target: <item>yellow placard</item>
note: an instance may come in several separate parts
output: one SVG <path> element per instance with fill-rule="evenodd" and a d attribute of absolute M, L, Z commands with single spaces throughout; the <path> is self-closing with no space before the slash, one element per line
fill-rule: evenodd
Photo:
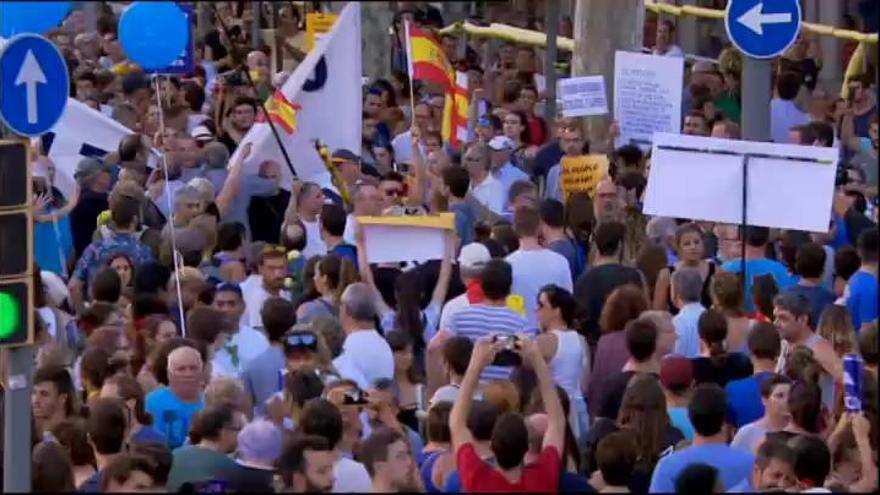
<path fill-rule="evenodd" d="M 585 192 L 592 196 L 598 183 L 608 175 L 608 159 L 606 155 L 598 154 L 569 157 L 563 157 L 561 161 L 561 189 L 565 195 L 577 192 Z"/>
<path fill-rule="evenodd" d="M 311 51 L 314 47 L 315 43 L 322 35 L 330 30 L 338 17 L 338 15 L 333 13 L 307 13 L 306 18 L 307 50 Z"/>

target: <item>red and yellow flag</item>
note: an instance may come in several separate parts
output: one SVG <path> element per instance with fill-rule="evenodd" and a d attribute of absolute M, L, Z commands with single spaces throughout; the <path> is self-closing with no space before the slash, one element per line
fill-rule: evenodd
<path fill-rule="evenodd" d="M 442 133 L 444 141 L 448 142 L 453 149 L 457 151 L 461 149 L 461 145 L 469 140 L 468 132 L 469 102 L 470 97 L 469 93 L 467 73 L 459 71 L 455 73 L 455 84 L 452 92 L 446 95 Z"/>
<path fill-rule="evenodd" d="M 296 132 L 297 112 L 301 107 L 297 104 L 289 101 L 280 90 L 274 93 L 273 96 L 266 101 L 265 106 L 269 119 L 284 130 L 288 135 L 292 135 Z M 260 115 L 257 122 L 267 122 L 266 115 Z"/>
<path fill-rule="evenodd" d="M 407 22 L 406 29 L 410 79 L 415 80 L 428 80 L 436 82 L 448 92 L 452 91 L 454 85 L 453 76 L 453 69 L 443 50 L 441 45 L 431 32 L 423 30 Z"/>

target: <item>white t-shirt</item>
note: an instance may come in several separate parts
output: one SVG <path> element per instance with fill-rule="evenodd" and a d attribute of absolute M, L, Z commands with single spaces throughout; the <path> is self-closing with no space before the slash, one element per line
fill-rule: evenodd
<path fill-rule="evenodd" d="M 343 352 L 334 362 L 334 366 L 337 360 L 346 365 L 350 365 L 350 369 L 357 373 L 353 376 L 346 376 L 346 372 L 341 369 L 337 368 L 343 378 L 349 378 L 356 381 L 360 380 L 365 381 L 366 387 L 360 387 L 365 389 L 370 387 L 377 380 L 382 378 L 393 379 L 394 375 L 394 360 L 392 351 L 386 340 L 374 329 L 358 330 L 350 333 L 346 338 L 343 344 Z"/>
<path fill-rule="evenodd" d="M 352 245 L 356 245 L 356 240 L 355 236 L 358 223 L 356 218 L 353 214 L 348 214 L 346 218 L 346 223 L 343 235 L 343 240 L 347 243 Z"/>
<path fill-rule="evenodd" d="M 478 184 L 471 182 L 471 191 L 475 198 L 482 204 L 494 212 L 499 215 L 503 212 L 505 200 L 504 195 L 504 189 L 501 183 L 490 174 L 482 182 Z"/>
<path fill-rule="evenodd" d="M 239 330 L 229 338 L 225 345 L 216 352 L 212 361 L 212 377 L 222 376 L 235 378 L 239 378 L 241 373 L 252 360 L 268 349 L 269 345 L 268 339 L 263 333 L 248 326 L 239 325 Z"/>
<path fill-rule="evenodd" d="M 526 315 L 530 328 L 537 328 L 536 303 L 540 289 L 546 285 L 554 284 L 572 293 L 573 285 L 569 263 L 565 257 L 551 250 L 541 248 L 537 250 L 525 250 L 519 249 L 507 256 L 506 261 L 512 266 L 513 280 L 511 293 L 522 296 L 525 303 Z"/>
<path fill-rule="evenodd" d="M 264 288 L 262 275 L 250 275 L 240 286 L 246 307 L 239 324 L 243 326 L 248 326 L 255 329 L 263 327 L 261 316 L 261 310 L 266 300 L 273 296 Z M 289 291 L 281 289 L 278 296 L 290 301 L 292 299 Z"/>
<path fill-rule="evenodd" d="M 332 490 L 333 493 L 365 493 L 372 492 L 372 482 L 368 472 L 363 464 L 340 455 L 333 468 L 335 481 Z"/>
<path fill-rule="evenodd" d="M 327 252 L 327 248 L 322 238 L 320 229 L 319 218 L 312 222 L 307 221 L 304 219 L 300 218 L 306 230 L 306 246 L 302 253 L 305 258 L 308 259 L 315 256 L 324 256 Z"/>

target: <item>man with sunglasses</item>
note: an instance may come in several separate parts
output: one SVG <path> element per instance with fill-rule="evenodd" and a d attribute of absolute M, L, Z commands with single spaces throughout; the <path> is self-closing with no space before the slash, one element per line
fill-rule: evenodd
<path fill-rule="evenodd" d="M 404 178 L 399 172 L 390 171 L 383 176 L 380 180 L 379 186 L 379 190 L 381 194 L 382 211 L 402 205 L 406 192 Z"/>

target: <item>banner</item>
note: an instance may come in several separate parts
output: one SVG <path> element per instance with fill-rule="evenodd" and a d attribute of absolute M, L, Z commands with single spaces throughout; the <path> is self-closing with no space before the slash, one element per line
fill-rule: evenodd
<path fill-rule="evenodd" d="M 48 132 L 41 137 L 43 150 L 56 165 L 55 186 L 69 199 L 75 184 L 74 175 L 77 165 L 82 158 L 91 157 L 102 159 L 110 152 L 117 151 L 121 138 L 134 133 L 118 122 L 74 98 L 69 98 L 65 111 L 58 123 Z M 148 166 L 155 166 L 152 158 Z"/>
<path fill-rule="evenodd" d="M 560 80 L 558 84 L 558 93 L 561 97 L 563 118 L 596 115 L 607 115 L 608 107 L 604 79 L 600 74 L 596 76 L 574 77 Z"/>
<path fill-rule="evenodd" d="M 592 197 L 596 187 L 600 181 L 608 175 L 609 164 L 607 155 L 601 154 L 595 154 L 572 157 L 565 156 L 561 160 L 561 188 L 564 195 L 579 192 L 586 192 Z"/>
<path fill-rule="evenodd" d="M 358 216 L 358 222 L 363 231 L 367 260 L 371 263 L 380 263 L 404 261 L 424 262 L 435 259 L 443 259 L 446 255 L 445 244 L 446 232 L 455 228 L 454 215 L 448 212 L 429 216 L 384 216 L 380 217 Z"/>
<path fill-rule="evenodd" d="M 344 148 L 358 154 L 361 149 L 362 117 L 362 98 L 361 81 L 362 73 L 360 7 L 358 2 L 350 2 L 345 7 L 331 30 L 317 41 L 315 47 L 297 67 L 281 89 L 266 105 L 267 109 L 299 179 L 318 183 L 323 187 L 333 189 L 330 175 L 315 148 L 315 139 L 326 145 L 333 151 Z M 246 135 L 231 158 L 230 163 L 235 163 L 244 143 L 253 142 L 252 154 L 244 163 L 245 168 L 255 175 L 261 163 L 272 160 L 282 166 L 282 186 L 290 189 L 293 179 L 269 124 L 263 117 L 261 122 L 255 123 Z"/>
<path fill-rule="evenodd" d="M 668 57 L 618 51 L 615 55 L 614 96 L 614 115 L 620 126 L 620 135 L 616 147 L 633 143 L 645 149 L 650 145 L 654 132 L 680 133 L 682 118 L 683 69 L 684 59 L 679 57 Z"/>

